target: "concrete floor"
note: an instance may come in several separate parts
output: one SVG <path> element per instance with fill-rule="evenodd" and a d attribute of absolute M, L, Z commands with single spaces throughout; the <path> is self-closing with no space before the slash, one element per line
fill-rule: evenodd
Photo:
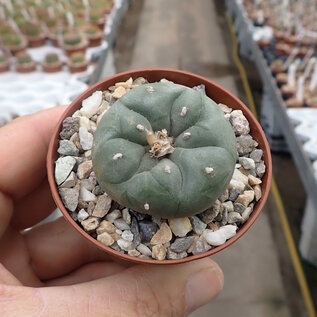
<path fill-rule="evenodd" d="M 231 57 L 231 43 L 223 12 L 216 1 L 198 0 L 194 2 L 187 0 L 162 0 L 150 1 L 134 0 L 120 31 L 115 50 L 115 61 L 117 70 L 122 71 L 127 69 L 153 66 L 162 67 L 172 67 L 191 71 L 210 78 L 244 100 L 241 83 Z M 267 206 L 258 220 L 246 235 L 240 241 L 212 258 L 222 266 L 225 277 L 225 287 L 218 299 L 195 312 L 190 317 L 216 316 L 221 317 L 241 316 L 246 317 L 269 317 L 307 316 L 288 254 L 273 200 L 269 199 Z"/>

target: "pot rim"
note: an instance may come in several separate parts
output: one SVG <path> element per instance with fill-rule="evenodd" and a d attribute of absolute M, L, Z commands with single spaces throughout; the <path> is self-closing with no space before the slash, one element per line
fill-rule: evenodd
<path fill-rule="evenodd" d="M 132 262 L 136 264 L 149 264 L 164 265 L 185 263 L 203 258 L 215 254 L 231 245 L 247 232 L 258 217 L 264 206 L 269 194 L 272 175 L 272 162 L 270 148 L 260 124 L 245 104 L 228 91 L 212 81 L 199 75 L 194 74 L 190 72 L 169 68 L 145 68 L 141 69 L 135 69 L 119 73 L 107 78 L 103 79 L 90 87 L 74 100 L 66 109 L 60 119 L 53 133 L 49 146 L 47 157 L 47 171 L 49 183 L 53 198 L 57 206 L 61 211 L 64 217 L 79 233 L 89 240 L 96 246 L 118 260 L 122 260 Z M 240 226 L 235 236 L 231 238 L 221 245 L 213 248 L 211 250 L 193 255 L 180 259 L 171 260 L 167 259 L 161 261 L 153 259 L 144 259 L 130 256 L 119 252 L 103 244 L 91 236 L 74 221 L 64 206 L 58 192 L 57 186 L 55 182 L 54 171 L 55 162 L 57 155 L 57 147 L 62 123 L 65 118 L 72 115 L 80 106 L 82 101 L 92 94 L 95 90 L 105 90 L 116 82 L 120 82 L 126 80 L 131 77 L 135 78 L 142 77 L 149 79 L 147 77 L 165 78 L 173 80 L 177 77 L 183 79 L 182 85 L 192 87 L 199 84 L 205 84 L 207 95 L 216 94 L 222 100 L 216 100 L 211 96 L 217 103 L 223 103 L 235 110 L 241 110 L 248 120 L 251 128 L 251 135 L 259 144 L 259 148 L 263 150 L 263 157 L 266 167 L 266 171 L 263 177 L 261 186 L 262 196 L 260 200 L 254 204 L 254 209 L 249 218 L 245 223 Z"/>

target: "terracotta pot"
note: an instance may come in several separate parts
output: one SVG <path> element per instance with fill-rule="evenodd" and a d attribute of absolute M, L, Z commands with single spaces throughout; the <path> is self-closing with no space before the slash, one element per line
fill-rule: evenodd
<path fill-rule="evenodd" d="M 6 46 L 10 51 L 13 56 L 17 55 L 19 52 L 23 51 L 27 48 L 28 44 L 28 42 L 24 36 L 21 38 L 22 40 L 20 45 L 12 46 Z"/>
<path fill-rule="evenodd" d="M 86 39 L 82 39 L 82 41 L 77 45 L 67 45 L 63 44 L 62 47 L 64 50 L 67 56 L 70 57 L 72 54 L 77 53 L 85 53 L 88 46 L 88 42 Z"/>
<path fill-rule="evenodd" d="M 46 63 L 42 63 L 42 67 L 43 71 L 47 73 L 51 73 L 60 72 L 62 69 L 62 62 L 60 61 L 55 62 L 57 63 L 50 63 L 52 64 Z"/>
<path fill-rule="evenodd" d="M 33 60 L 32 62 L 25 64 L 16 64 L 16 71 L 20 73 L 28 73 L 32 72 L 36 70 L 36 64 Z"/>
<path fill-rule="evenodd" d="M 272 170 L 272 165 L 270 149 L 264 133 L 260 125 L 251 112 L 241 101 L 226 90 L 213 82 L 203 77 L 187 72 L 176 70 L 155 68 L 157 69 L 150 69 L 134 70 L 118 74 L 97 83 L 91 87 L 74 100 L 61 117 L 54 131 L 49 147 L 47 158 L 47 168 L 48 178 L 52 194 L 57 206 L 62 212 L 66 220 L 81 234 L 99 248 L 111 255 L 114 259 L 146 264 L 158 264 L 162 265 L 173 264 L 177 264 L 192 261 L 212 255 L 224 249 L 239 239 L 252 225 L 259 215 L 266 202 L 270 189 Z M 63 204 L 58 192 L 54 177 L 54 163 L 58 156 L 57 150 L 58 146 L 59 134 L 64 119 L 72 115 L 75 111 L 81 107 L 81 102 L 97 90 L 104 90 L 118 82 L 125 81 L 130 78 L 144 77 L 151 82 L 159 81 L 163 77 L 176 83 L 191 87 L 201 84 L 205 85 L 207 95 L 218 103 L 223 103 L 234 109 L 241 109 L 249 122 L 253 138 L 258 142 L 259 146 L 264 152 L 263 157 L 266 167 L 266 172 L 262 179 L 262 198 L 255 204 L 254 209 L 249 219 L 240 228 L 234 237 L 226 241 L 223 245 L 213 248 L 207 252 L 176 260 L 166 260 L 160 261 L 152 259 L 142 259 L 126 255 L 118 252 L 104 245 L 92 237 L 86 232 L 73 220 Z"/>
<path fill-rule="evenodd" d="M 77 73 L 86 71 L 88 67 L 88 61 L 84 61 L 86 62 L 80 63 L 75 64 L 70 62 L 68 64 L 69 69 L 71 73 Z"/>
<path fill-rule="evenodd" d="M 39 36 L 26 36 L 28 41 L 28 46 L 32 48 L 40 47 L 45 45 L 45 42 L 46 38 L 44 34 L 40 34 Z"/>
<path fill-rule="evenodd" d="M 0 73 L 3 73 L 9 71 L 10 66 L 8 61 L 6 61 L 0 64 Z"/>
<path fill-rule="evenodd" d="M 89 43 L 89 47 L 97 47 L 101 45 L 102 41 L 103 34 L 100 32 L 101 33 L 94 36 L 89 36 L 88 39 Z"/>

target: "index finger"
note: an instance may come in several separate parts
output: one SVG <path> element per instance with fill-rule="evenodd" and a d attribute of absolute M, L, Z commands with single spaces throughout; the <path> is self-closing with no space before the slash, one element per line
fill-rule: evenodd
<path fill-rule="evenodd" d="M 0 165 L 1 170 L 0 177 L 0 191 L 10 196 L 15 200 L 19 199 L 31 192 L 39 186 L 43 180 L 46 174 L 46 158 L 49 142 L 55 127 L 61 115 L 66 108 L 63 106 L 41 111 L 36 114 L 19 118 L 13 121 L 0 129 L 0 158 L 1 156 Z"/>

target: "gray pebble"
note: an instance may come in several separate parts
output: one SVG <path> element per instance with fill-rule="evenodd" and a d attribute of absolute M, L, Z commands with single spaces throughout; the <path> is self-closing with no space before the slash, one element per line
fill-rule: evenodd
<path fill-rule="evenodd" d="M 224 208 L 222 213 L 222 217 L 220 221 L 220 225 L 223 226 L 227 224 L 228 222 L 228 209 Z M 231 200 L 230 202 L 232 203 Z"/>
<path fill-rule="evenodd" d="M 136 248 L 140 253 L 147 256 L 151 256 L 152 254 L 152 252 L 150 248 L 149 248 L 145 245 L 140 243 Z"/>
<path fill-rule="evenodd" d="M 178 253 L 186 251 L 192 244 L 194 240 L 194 236 L 189 236 L 187 237 L 174 239 L 176 240 L 170 245 L 170 249 L 173 251 Z"/>
<path fill-rule="evenodd" d="M 234 211 L 240 214 L 242 214 L 246 208 L 243 204 L 239 203 L 234 203 Z"/>
<path fill-rule="evenodd" d="M 69 176 L 67 178 L 59 187 L 60 188 L 71 188 L 75 186 L 77 182 L 77 178 L 75 173 L 73 172 L 71 172 Z"/>
<path fill-rule="evenodd" d="M 117 219 L 115 219 L 114 222 L 114 224 L 118 229 L 123 230 L 129 230 L 130 228 L 130 226 L 121 218 Z"/>
<path fill-rule="evenodd" d="M 78 213 L 77 218 L 79 222 L 80 222 L 87 219 L 89 216 L 89 214 L 83 209 L 81 209 Z"/>
<path fill-rule="evenodd" d="M 257 176 L 261 178 L 264 174 L 266 169 L 265 165 L 263 161 L 258 162 L 260 163 L 256 163 L 256 172 Z"/>
<path fill-rule="evenodd" d="M 260 149 L 257 149 L 253 150 L 250 154 L 250 158 L 254 160 L 256 162 L 260 162 L 263 155 L 263 150 Z"/>
<path fill-rule="evenodd" d="M 228 201 L 229 195 L 229 191 L 227 188 L 221 196 L 220 196 L 219 200 L 222 202 L 226 201 L 227 199 Z"/>
<path fill-rule="evenodd" d="M 240 194 L 240 190 L 236 188 L 232 188 L 234 189 L 230 190 L 229 195 L 229 200 L 231 201 L 235 201 L 239 195 Z"/>
<path fill-rule="evenodd" d="M 64 156 L 66 157 L 61 157 L 56 160 L 55 165 L 55 178 L 57 185 L 59 185 L 65 181 L 71 172 L 74 167 L 76 163 L 76 159 L 74 157 L 70 156 Z"/>
<path fill-rule="evenodd" d="M 233 110 L 230 115 L 230 116 L 229 120 L 231 124 L 236 135 L 247 135 L 250 131 L 249 123 L 243 114 L 244 113 L 240 110 Z"/>
<path fill-rule="evenodd" d="M 234 206 L 232 202 L 233 201 L 228 201 L 223 203 L 222 202 L 223 209 L 228 211 L 229 213 L 234 211 Z"/>
<path fill-rule="evenodd" d="M 124 239 L 124 240 L 132 242 L 134 237 L 132 232 L 129 230 L 124 230 L 122 234 L 122 239 Z"/>
<path fill-rule="evenodd" d="M 139 221 L 144 220 L 146 216 L 147 215 L 143 214 L 137 212 L 130 209 L 129 208 L 129 212 L 134 216 L 135 216 L 135 218 Z"/>
<path fill-rule="evenodd" d="M 131 223 L 131 216 L 129 212 L 128 208 L 124 208 L 122 211 L 122 217 L 127 224 L 130 225 Z"/>
<path fill-rule="evenodd" d="M 245 157 L 241 157 L 239 158 L 239 162 L 243 167 L 244 169 L 248 170 L 255 169 L 255 163 L 253 159 Z"/>
<path fill-rule="evenodd" d="M 253 151 L 258 144 L 250 135 L 242 135 L 236 138 L 237 147 L 237 150 L 240 156 L 242 155 L 246 155 Z"/>
<path fill-rule="evenodd" d="M 139 228 L 142 242 L 150 242 L 153 236 L 156 232 L 158 229 L 158 228 L 157 224 L 147 220 L 143 220 L 139 222 Z"/>
<path fill-rule="evenodd" d="M 107 213 L 106 220 L 111 222 L 112 223 L 117 219 L 121 217 L 121 211 L 117 209 L 114 210 L 108 214 Z"/>
<path fill-rule="evenodd" d="M 178 253 L 177 252 L 173 252 L 172 250 L 168 248 L 167 251 L 167 259 L 173 260 L 180 259 L 187 257 L 187 255 L 188 255 L 186 251 Z"/>
<path fill-rule="evenodd" d="M 216 218 L 220 211 L 221 205 L 220 201 L 217 199 L 212 207 L 209 209 L 200 214 L 199 215 L 200 219 L 205 223 L 207 224 L 212 221 Z"/>
<path fill-rule="evenodd" d="M 97 196 L 100 195 L 102 195 L 104 192 L 100 186 L 98 185 L 94 187 L 92 191 L 93 194 Z"/>
<path fill-rule="evenodd" d="M 60 133 L 60 138 L 63 139 L 70 139 L 71 136 L 76 132 L 78 132 L 79 128 L 79 118 L 77 117 L 67 117 L 63 122 L 62 126 L 62 130 Z"/>
<path fill-rule="evenodd" d="M 76 156 L 79 154 L 79 150 L 78 149 L 72 141 L 68 140 L 60 140 L 59 143 L 59 147 L 57 151 L 60 154 L 65 156 L 69 155 L 70 156 Z"/>
<path fill-rule="evenodd" d="M 206 230 L 207 224 L 202 221 L 196 216 L 191 216 L 190 219 L 192 226 L 193 230 L 196 234 L 201 235 L 203 232 L 205 228 Z"/>
<path fill-rule="evenodd" d="M 59 194 L 66 208 L 71 211 L 75 211 L 77 207 L 79 198 L 79 191 L 78 187 L 74 187 L 76 188 L 59 188 Z"/>
<path fill-rule="evenodd" d="M 127 241 L 123 239 L 119 239 L 118 241 L 117 239 L 117 243 L 120 248 L 125 251 L 128 251 L 134 249 L 134 246 L 132 242 L 131 241 Z"/>
<path fill-rule="evenodd" d="M 197 254 L 204 252 L 206 252 L 212 248 L 202 236 L 196 241 L 194 248 L 193 248 L 192 252 L 194 255 Z"/>
<path fill-rule="evenodd" d="M 89 180 L 90 179 L 82 179 L 80 182 L 80 186 L 86 188 L 88 191 L 92 191 L 94 187 L 93 186 Z"/>
<path fill-rule="evenodd" d="M 230 224 L 243 222 L 243 217 L 239 214 L 241 213 L 236 212 L 232 212 L 228 214 L 228 223 Z"/>
<path fill-rule="evenodd" d="M 79 130 L 79 135 L 80 143 L 84 151 L 85 150 L 89 150 L 92 148 L 93 142 L 93 135 L 89 132 L 88 132 L 87 128 L 83 127 L 80 127 Z"/>
<path fill-rule="evenodd" d="M 131 221 L 131 225 L 130 229 L 133 235 L 134 239 L 133 241 L 135 245 L 138 245 L 141 241 L 141 235 L 140 235 L 138 223 L 135 217 L 132 217 Z M 144 253 L 140 251 L 141 250 L 138 250 L 142 253 Z"/>

